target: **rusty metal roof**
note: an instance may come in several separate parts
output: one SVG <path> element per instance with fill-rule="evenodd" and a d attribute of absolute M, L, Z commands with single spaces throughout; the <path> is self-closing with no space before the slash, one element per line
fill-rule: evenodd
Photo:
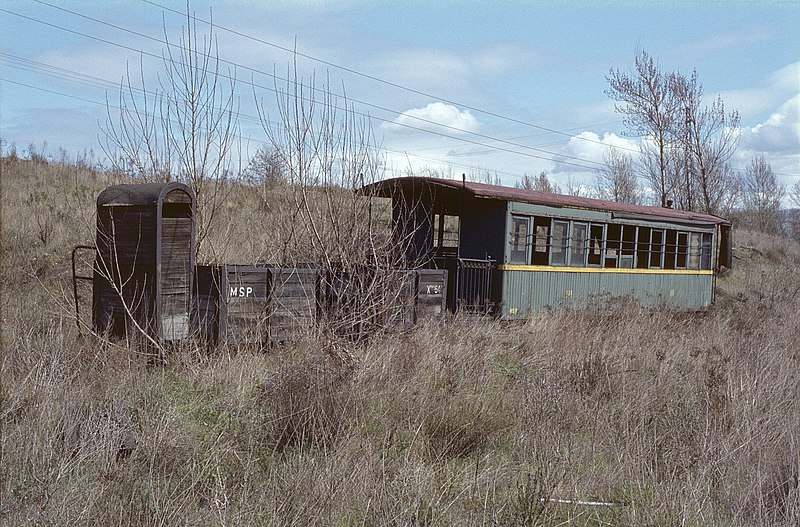
<path fill-rule="evenodd" d="M 728 220 L 714 215 L 655 206 L 637 205 L 590 198 L 565 195 L 474 182 L 412 176 L 395 178 L 375 182 L 362 188 L 361 192 L 383 197 L 390 197 L 397 194 L 427 187 L 431 189 L 462 190 L 474 197 L 479 198 L 521 202 L 554 207 L 607 211 L 617 218 L 669 220 L 684 223 L 709 224 L 731 224 Z"/>

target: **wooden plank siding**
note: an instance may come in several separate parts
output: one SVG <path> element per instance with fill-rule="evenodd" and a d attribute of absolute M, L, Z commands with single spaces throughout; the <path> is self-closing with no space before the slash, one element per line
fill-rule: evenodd
<path fill-rule="evenodd" d="M 197 266 L 193 289 L 192 328 L 196 335 L 211 347 L 223 345 L 262 348 L 272 344 L 295 340 L 311 331 L 319 323 L 327 324 L 333 330 L 353 337 L 380 327 L 395 330 L 407 329 L 419 321 L 439 319 L 444 315 L 447 287 L 446 270 L 379 270 L 363 268 L 356 272 L 328 271 L 311 268 L 285 268 L 218 264 Z"/>
<path fill-rule="evenodd" d="M 301 269 L 232 265 L 217 265 L 197 266 L 196 279 L 194 287 L 193 327 L 200 337 L 215 346 L 224 343 L 236 346 L 260 347 L 293 339 L 312 328 L 317 319 L 319 271 L 314 269 Z"/>
<path fill-rule="evenodd" d="M 189 188 L 179 183 L 120 185 L 109 187 L 97 197 L 97 232 L 96 237 L 97 255 L 94 268 L 93 323 L 96 331 L 115 337 L 143 337 L 142 331 L 151 339 L 157 342 L 182 340 L 189 336 L 189 317 L 192 277 L 194 270 L 194 196 Z"/>

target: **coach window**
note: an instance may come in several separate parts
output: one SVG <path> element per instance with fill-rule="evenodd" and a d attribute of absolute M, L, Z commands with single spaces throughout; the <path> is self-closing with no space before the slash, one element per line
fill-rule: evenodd
<path fill-rule="evenodd" d="M 569 266 L 582 267 L 586 265 L 587 248 L 588 240 L 588 224 L 584 223 L 573 222 L 572 226 L 571 247 L 569 262 Z"/>
<path fill-rule="evenodd" d="M 665 239 L 664 262 L 664 268 L 672 270 L 676 268 L 677 242 L 677 232 L 674 230 L 667 230 Z"/>
<path fill-rule="evenodd" d="M 518 216 L 513 216 L 512 221 L 511 248 L 510 263 L 525 264 L 529 263 L 528 252 L 529 245 L 528 241 L 530 229 L 530 218 Z"/>
<path fill-rule="evenodd" d="M 617 260 L 621 249 L 622 233 L 622 226 L 618 224 L 609 224 L 607 227 L 605 258 L 604 266 L 610 268 L 617 268 Z"/>
<path fill-rule="evenodd" d="M 636 268 L 648 268 L 650 262 L 651 240 L 651 228 L 647 227 L 638 227 L 637 250 Z"/>
<path fill-rule="evenodd" d="M 534 243 L 531 263 L 534 265 L 548 265 L 549 248 L 548 239 L 549 241 L 550 219 L 545 217 L 534 217 Z"/>
<path fill-rule="evenodd" d="M 691 232 L 690 235 L 689 251 L 688 266 L 687 264 L 688 269 L 700 269 L 701 245 L 702 233 Z"/>
<path fill-rule="evenodd" d="M 712 233 L 702 233 L 701 258 L 701 269 L 710 270 L 712 266 Z"/>
<path fill-rule="evenodd" d="M 676 265 L 676 269 L 684 269 L 687 267 L 688 253 L 688 233 L 684 232 L 677 232 L 677 248 Z"/>
<path fill-rule="evenodd" d="M 433 247 L 437 256 L 456 256 L 459 239 L 459 217 L 450 215 L 438 214 L 434 214 L 433 228 Z"/>
<path fill-rule="evenodd" d="M 636 252 L 637 231 L 637 227 L 633 225 L 622 225 L 622 235 L 621 250 L 618 259 L 618 267 L 623 268 L 634 268 L 634 264 Z"/>
<path fill-rule="evenodd" d="M 664 231 L 660 229 L 652 229 L 650 243 L 650 260 L 649 264 L 650 268 L 663 268 L 663 258 L 664 252 L 663 248 L 664 238 Z"/>
<path fill-rule="evenodd" d="M 560 221 L 554 220 L 551 227 L 552 236 L 551 247 L 550 264 L 556 266 L 563 266 L 567 264 L 568 236 L 569 226 L 569 222 L 565 221 Z"/>
<path fill-rule="evenodd" d="M 587 257 L 587 264 L 590 266 L 601 266 L 603 258 L 603 238 L 605 227 L 603 224 L 591 224 L 589 232 L 589 249 Z"/>

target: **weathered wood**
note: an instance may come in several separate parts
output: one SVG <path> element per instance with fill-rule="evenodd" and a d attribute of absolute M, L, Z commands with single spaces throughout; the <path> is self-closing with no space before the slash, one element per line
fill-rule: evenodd
<path fill-rule="evenodd" d="M 123 338 L 134 328 L 142 328 L 154 342 L 178 340 L 188 337 L 194 263 L 194 196 L 189 188 L 179 183 L 163 184 L 121 185 L 110 187 L 101 193 L 97 201 L 97 256 L 95 261 L 93 320 L 96 331 Z"/>

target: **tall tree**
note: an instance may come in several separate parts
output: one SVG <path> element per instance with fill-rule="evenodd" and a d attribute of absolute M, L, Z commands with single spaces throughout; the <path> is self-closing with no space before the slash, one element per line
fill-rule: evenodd
<path fill-rule="evenodd" d="M 598 172 L 596 180 L 597 193 L 600 198 L 618 202 L 631 203 L 637 204 L 641 202 L 641 194 L 637 177 L 634 168 L 632 156 L 610 147 L 604 155 L 605 167 Z"/>
<path fill-rule="evenodd" d="M 684 119 L 677 131 L 685 150 L 685 185 L 682 191 L 692 193 L 696 188 L 698 195 L 696 200 L 691 194 L 688 200 L 691 210 L 697 209 L 710 214 L 718 214 L 726 212 L 726 203 L 732 202 L 739 188 L 735 173 L 728 167 L 728 162 L 738 146 L 740 135 L 740 116 L 736 110 L 727 112 L 722 98 L 718 97 L 709 107 L 702 104 L 703 87 L 698 81 L 698 74 L 694 70 L 689 77 L 678 74 L 672 75 L 672 90 L 682 106 Z"/>
<path fill-rule="evenodd" d="M 682 103 L 676 98 L 672 88 L 672 75 L 661 72 L 655 61 L 644 49 L 635 56 L 634 72 L 630 73 L 612 69 L 606 78 L 609 84 L 607 95 L 616 101 L 615 110 L 624 116 L 623 122 L 632 133 L 645 139 L 641 142 L 645 171 L 645 176 L 659 203 L 665 207 L 672 190 L 674 178 L 670 170 L 670 145 L 674 142 L 676 121 Z"/>
<path fill-rule="evenodd" d="M 781 203 L 786 194 L 786 187 L 779 182 L 770 165 L 762 155 L 752 159 L 745 173 L 743 185 L 742 202 L 747 216 L 752 227 L 765 233 L 776 234 L 782 231 L 782 224 L 780 212 Z"/>

